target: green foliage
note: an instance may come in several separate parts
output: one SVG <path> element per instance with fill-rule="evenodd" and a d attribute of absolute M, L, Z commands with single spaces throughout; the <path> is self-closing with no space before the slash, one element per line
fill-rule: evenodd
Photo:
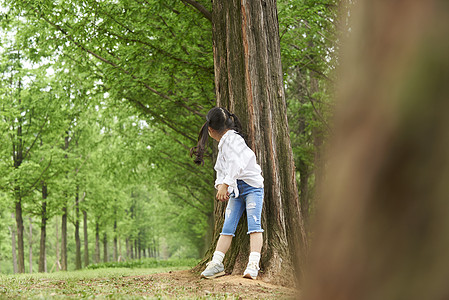
<path fill-rule="evenodd" d="M 21 201 L 24 215 L 40 226 L 42 218 L 48 220 L 48 265 L 54 267 L 56 263 L 56 245 L 61 245 L 55 236 L 63 206 L 68 208 L 69 269 L 74 267 L 74 224 L 81 220 L 83 211 L 88 215 L 89 257 L 91 262 L 95 260 L 95 235 L 107 236 L 108 260 L 112 259 L 113 239 L 124 249 L 118 254 L 130 258 L 131 246 L 146 250 L 159 257 L 198 258 L 202 253 L 208 220 L 213 211 L 213 178 L 212 155 L 208 152 L 204 168 L 196 167 L 189 156 L 189 148 L 195 145 L 199 129 L 204 121 L 204 115 L 215 103 L 211 23 L 183 1 L 150 0 L 146 1 L 52 1 L 48 0 L 22 1 L 4 0 L 0 23 L 5 33 L 0 39 L 0 207 L 6 212 L 0 219 L 13 224 L 10 215 L 16 202 Z M 326 136 L 330 107 L 330 93 L 335 65 L 334 53 L 338 50 L 335 34 L 335 1 L 278 0 L 282 55 L 291 138 L 298 171 L 313 173 L 319 146 L 316 142 L 320 136 Z M 10 236 L 5 226 L 0 226 L 0 240 L 1 260 L 11 260 Z M 48 189 L 48 198 L 42 199 L 43 187 Z M 202 1 L 206 9 L 211 9 L 211 1 Z M 38 252 L 37 240 L 32 251 Z M 309 180 L 311 190 L 315 180 Z"/>
<path fill-rule="evenodd" d="M 297 179 L 300 190 L 308 193 L 301 197 L 301 202 L 307 202 L 306 208 L 313 206 L 314 192 L 317 170 L 322 168 L 323 161 L 321 154 L 326 138 L 332 133 L 329 124 L 333 105 L 331 100 L 335 75 L 334 71 L 337 65 L 336 54 L 339 48 L 337 33 L 338 20 L 337 11 L 338 3 L 333 0 L 319 0 L 315 1 L 303 0 L 280 0 L 278 4 L 281 41 L 281 49 L 289 126 L 295 163 L 298 174 Z M 302 212 L 309 215 L 312 211 Z"/>

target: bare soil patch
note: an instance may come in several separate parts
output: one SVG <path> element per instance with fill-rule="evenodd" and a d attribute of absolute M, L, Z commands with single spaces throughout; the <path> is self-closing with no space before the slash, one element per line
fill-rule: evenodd
<path fill-rule="evenodd" d="M 176 293 L 177 287 L 182 287 L 183 292 L 177 294 L 178 297 L 183 296 L 187 298 L 203 297 L 208 298 L 249 299 L 294 299 L 297 294 L 296 290 L 289 288 L 275 285 L 258 280 L 245 279 L 240 276 L 232 275 L 228 275 L 213 279 L 201 279 L 198 274 L 188 270 L 177 271 L 166 273 L 160 273 L 147 276 L 141 276 L 141 280 L 148 280 L 149 284 L 156 284 L 167 293 L 170 288 L 174 288 L 174 292 Z M 175 294 L 168 293 L 174 296 Z"/>

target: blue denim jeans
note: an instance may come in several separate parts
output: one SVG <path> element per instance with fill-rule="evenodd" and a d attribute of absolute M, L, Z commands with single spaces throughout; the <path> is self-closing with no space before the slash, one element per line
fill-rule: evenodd
<path fill-rule="evenodd" d="M 256 188 L 249 185 L 242 180 L 237 180 L 237 186 L 239 190 L 239 197 L 235 199 L 234 193 L 231 193 L 225 213 L 225 219 L 221 235 L 230 235 L 235 236 L 235 231 L 245 208 L 247 213 L 248 230 L 248 234 L 255 232 L 261 232 L 265 231 L 261 227 L 261 214 L 263 205 L 264 189 L 262 188 Z"/>

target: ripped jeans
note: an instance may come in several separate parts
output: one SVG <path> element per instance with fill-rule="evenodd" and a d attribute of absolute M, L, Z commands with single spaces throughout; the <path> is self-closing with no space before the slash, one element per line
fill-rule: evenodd
<path fill-rule="evenodd" d="M 248 234 L 256 232 L 261 232 L 265 231 L 261 227 L 261 214 L 263 205 L 264 189 L 262 188 L 256 188 L 249 185 L 242 180 L 237 180 L 237 184 L 239 191 L 239 197 L 235 199 L 234 193 L 231 193 L 225 213 L 225 219 L 222 231 L 219 235 L 228 235 L 235 236 L 235 232 L 239 221 L 245 209 L 247 213 L 248 230 Z"/>

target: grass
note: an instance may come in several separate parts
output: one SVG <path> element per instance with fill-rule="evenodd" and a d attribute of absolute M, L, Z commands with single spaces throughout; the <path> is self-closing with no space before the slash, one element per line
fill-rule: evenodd
<path fill-rule="evenodd" d="M 170 297 L 170 293 L 168 293 L 163 289 L 157 288 L 164 284 L 163 281 L 152 284 L 150 274 L 162 273 L 179 270 L 185 270 L 192 267 L 192 260 L 188 261 L 144 261 L 139 261 L 134 264 L 127 264 L 132 268 L 126 268 L 120 267 L 120 263 L 104 269 L 101 265 L 78 271 L 50 273 L 22 274 L 10 275 L 0 275 L 0 299 L 18 298 L 27 299 L 46 299 L 50 298 L 57 299 L 63 298 L 84 299 L 138 299 L 158 299 Z M 156 267 L 147 268 L 146 266 L 156 265 Z M 123 262 L 121 264 L 127 266 Z"/>
<path fill-rule="evenodd" d="M 161 261 L 145 259 L 140 261 L 98 264 L 84 270 L 64 272 L 6 275 L 0 275 L 0 299 L 236 299 L 292 299 L 295 293 L 287 288 L 278 286 L 268 285 L 260 281 L 255 281 L 244 279 L 240 276 L 227 276 L 213 280 L 200 279 L 199 274 L 181 270 L 191 269 L 198 261 L 192 260 L 173 260 Z"/>
<path fill-rule="evenodd" d="M 159 260 L 155 258 L 147 258 L 145 259 L 128 261 L 118 262 L 111 262 L 88 265 L 87 269 L 112 268 L 155 268 L 172 267 L 183 266 L 190 267 L 194 267 L 198 263 L 198 259 L 177 259 Z"/>

